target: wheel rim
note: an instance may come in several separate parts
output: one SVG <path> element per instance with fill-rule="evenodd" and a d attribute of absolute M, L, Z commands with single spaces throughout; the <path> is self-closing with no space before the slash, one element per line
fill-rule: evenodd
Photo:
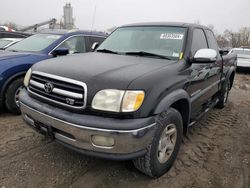
<path fill-rule="evenodd" d="M 229 85 L 228 83 L 225 89 L 224 97 L 223 101 L 225 105 L 227 102 L 229 90 Z"/>
<path fill-rule="evenodd" d="M 176 125 L 172 124 L 170 124 L 166 126 L 166 127 L 163 131 L 159 141 L 157 155 L 158 160 L 160 163 L 164 163 L 169 159 L 173 152 L 175 147 L 177 135 Z"/>
<path fill-rule="evenodd" d="M 19 94 L 23 87 L 24 86 L 22 86 L 18 88 L 15 93 L 14 99 L 17 106 L 20 107 Z"/>

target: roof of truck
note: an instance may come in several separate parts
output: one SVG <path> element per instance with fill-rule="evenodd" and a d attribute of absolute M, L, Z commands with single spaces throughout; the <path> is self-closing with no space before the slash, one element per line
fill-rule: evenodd
<path fill-rule="evenodd" d="M 208 27 L 198 24 L 191 23 L 179 22 L 146 22 L 142 23 L 139 23 L 129 24 L 121 26 L 121 27 L 125 27 L 140 26 L 170 26 L 185 27 L 199 27 L 205 29 L 209 29 Z"/>

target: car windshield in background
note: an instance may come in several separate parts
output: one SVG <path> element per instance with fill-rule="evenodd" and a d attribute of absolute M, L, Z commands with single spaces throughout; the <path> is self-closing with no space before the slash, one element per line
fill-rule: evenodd
<path fill-rule="evenodd" d="M 37 34 L 32 36 L 31 36 L 21 41 L 6 49 L 6 50 L 11 51 L 24 51 L 33 52 L 37 52 L 41 51 L 50 45 L 55 41 L 61 37 L 60 35 L 48 34 Z"/>
<path fill-rule="evenodd" d="M 0 39 L 0 48 L 3 48 L 12 42 L 9 40 Z"/>
<path fill-rule="evenodd" d="M 186 28 L 179 27 L 161 26 L 141 26 L 139 27 L 125 27 L 119 28 L 110 35 L 99 47 L 97 51 L 101 52 L 112 53 L 117 53 L 131 55 L 139 55 L 157 57 L 157 55 L 162 58 L 163 57 L 174 59 L 180 58 L 183 48 L 184 40 L 186 32 Z"/>
<path fill-rule="evenodd" d="M 233 50 L 234 53 L 239 54 L 243 54 L 250 55 L 250 50 L 248 49 L 244 49 L 240 50 Z"/>

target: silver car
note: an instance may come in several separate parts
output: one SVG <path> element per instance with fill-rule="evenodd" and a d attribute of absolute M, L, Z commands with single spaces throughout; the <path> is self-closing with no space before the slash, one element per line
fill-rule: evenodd
<path fill-rule="evenodd" d="M 237 67 L 249 67 L 250 69 L 250 49 L 248 48 L 234 48 L 229 52 L 232 53 L 236 53 L 237 55 Z"/>

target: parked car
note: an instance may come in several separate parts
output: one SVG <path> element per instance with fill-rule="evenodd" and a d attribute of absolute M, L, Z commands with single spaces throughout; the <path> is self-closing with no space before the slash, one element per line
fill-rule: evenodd
<path fill-rule="evenodd" d="M 234 48 L 228 53 L 233 53 L 237 54 L 237 67 L 246 68 L 250 68 L 250 49 L 248 48 Z"/>
<path fill-rule="evenodd" d="M 0 41 L 0 50 L 3 50 L 20 41 L 24 39 L 22 38 L 1 38 Z"/>
<path fill-rule="evenodd" d="M 133 160 L 135 167 L 150 177 L 159 177 L 169 170 L 177 156 L 182 141 L 183 135 L 187 134 L 188 127 L 198 120 L 200 116 L 215 106 L 222 108 L 227 104 L 229 92 L 234 81 L 236 56 L 232 54 L 222 56 L 213 33 L 209 28 L 200 25 L 181 23 L 144 23 L 122 26 L 117 29 L 97 48 L 96 52 L 73 56 L 67 56 L 63 58 L 47 60 L 34 65 L 27 73 L 24 80 L 25 87 L 20 94 L 20 103 L 22 115 L 27 124 L 39 132 L 47 135 L 64 146 L 88 155 L 116 160 Z"/>
<path fill-rule="evenodd" d="M 23 78 L 27 70 L 34 64 L 42 60 L 64 55 L 76 53 L 82 53 L 91 51 L 91 47 L 94 42 L 98 42 L 100 43 L 106 38 L 106 34 L 102 32 L 80 31 L 72 31 L 58 30 L 44 33 L 36 34 L 25 39 L 9 47 L 4 51 L 0 51 L 0 107 L 6 106 L 8 110 L 16 114 L 21 113 L 18 106 L 19 100 L 18 94 L 23 86 Z"/>

